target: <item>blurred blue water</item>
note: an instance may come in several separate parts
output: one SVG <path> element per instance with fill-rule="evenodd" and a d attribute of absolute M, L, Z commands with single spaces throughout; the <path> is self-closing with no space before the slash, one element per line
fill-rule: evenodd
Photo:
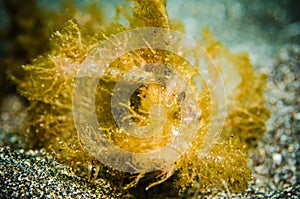
<path fill-rule="evenodd" d="M 246 0 L 242 1 L 236 0 L 187 0 L 183 1 L 179 0 L 169 0 L 167 3 L 167 9 L 171 20 L 179 20 L 184 23 L 186 31 L 185 33 L 196 39 L 201 39 L 200 33 L 200 29 L 208 25 L 219 40 L 220 40 L 234 52 L 238 52 L 245 51 L 249 53 L 252 61 L 257 65 L 261 65 L 271 62 L 272 57 L 277 54 L 278 49 L 283 45 L 293 39 L 300 43 L 300 16 L 299 12 L 300 8 L 300 1 L 294 0 L 279 1 L 277 0 L 272 1 L 266 0 Z M 106 12 L 106 21 L 110 21 L 115 13 L 115 6 L 127 2 L 124 0 L 73 0 L 78 9 L 83 9 L 85 4 L 90 3 L 97 3 L 99 8 L 103 8 Z M 64 12 L 60 9 L 60 5 L 69 0 L 37 0 L 38 5 L 42 8 L 53 10 L 59 12 Z M 10 1 L 8 0 L 2 0 L 0 3 L 0 32 L 6 29 L 9 23 L 7 16 L 3 7 L 3 1 Z M 5 41 L 0 40 L 0 54 L 2 49 L 5 48 Z"/>

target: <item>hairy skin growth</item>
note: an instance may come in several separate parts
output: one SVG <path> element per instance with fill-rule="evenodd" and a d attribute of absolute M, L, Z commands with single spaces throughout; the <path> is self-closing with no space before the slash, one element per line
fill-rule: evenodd
<path fill-rule="evenodd" d="M 246 54 L 234 55 L 227 48 L 216 40 L 208 30 L 204 30 L 203 35 L 206 49 L 215 62 L 224 79 L 225 86 L 228 92 L 228 112 L 226 116 L 224 129 L 209 153 L 203 154 L 204 144 L 203 138 L 207 135 L 210 124 L 212 104 L 208 89 L 203 85 L 203 93 L 197 93 L 198 105 L 202 113 L 199 122 L 200 128 L 195 133 L 196 137 L 191 144 L 188 150 L 174 163 L 158 172 L 137 174 L 132 182 L 128 183 L 133 176 L 106 167 L 89 154 L 78 137 L 72 117 L 72 91 L 76 73 L 86 56 L 100 43 L 112 35 L 134 28 L 151 26 L 172 29 L 172 25 L 169 21 L 164 0 L 133 0 L 135 7 L 131 8 L 133 15 L 122 9 L 118 8 L 117 15 L 124 15 L 130 23 L 129 28 L 115 21 L 106 27 L 96 21 L 68 20 L 62 29 L 54 32 L 51 38 L 51 50 L 46 54 L 35 59 L 32 64 L 23 66 L 25 75 L 18 85 L 19 93 L 29 100 L 26 135 L 31 147 L 44 147 L 55 154 L 59 161 L 71 166 L 78 175 L 85 176 L 92 179 L 99 177 L 105 178 L 117 186 L 128 188 L 135 186 L 144 176 L 149 188 L 162 183 L 176 173 L 176 180 L 175 184 L 182 192 L 188 187 L 193 187 L 199 191 L 206 191 L 214 188 L 225 189 L 234 192 L 242 192 L 246 189 L 251 178 L 250 172 L 247 166 L 247 150 L 265 132 L 265 123 L 269 116 L 269 111 L 265 108 L 263 95 L 264 81 L 264 76 L 256 76 Z M 173 138 L 171 128 L 181 124 L 178 118 L 181 110 L 178 104 L 185 99 L 185 93 L 179 93 L 175 96 L 169 96 L 163 90 L 163 86 L 154 84 L 140 87 L 131 98 L 129 103 L 123 106 L 131 111 L 129 116 L 137 125 L 147 125 L 151 119 L 150 107 L 159 103 L 172 105 L 166 117 L 169 122 L 155 140 L 137 139 L 120 132 L 111 115 L 110 105 L 113 89 L 121 75 L 132 69 L 134 65 L 149 64 L 154 64 L 153 72 L 160 67 L 157 63 L 172 67 L 187 79 L 192 79 L 194 73 L 187 61 L 176 55 L 149 47 L 149 49 L 143 49 L 128 53 L 115 60 L 108 68 L 97 87 L 96 102 L 97 118 L 108 138 L 117 145 L 129 151 L 140 152 L 146 152 L 150 149 L 166 146 Z M 102 16 L 93 10 L 93 14 L 89 15 L 91 19 Z M 191 81 L 192 89 L 197 86 Z M 199 58 L 195 52 L 195 60 Z M 117 75 L 111 75 L 113 70 Z"/>

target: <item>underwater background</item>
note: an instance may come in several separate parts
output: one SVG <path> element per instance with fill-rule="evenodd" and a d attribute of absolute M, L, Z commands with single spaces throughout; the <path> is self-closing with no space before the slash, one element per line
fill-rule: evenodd
<path fill-rule="evenodd" d="M 180 21 L 184 26 L 185 34 L 199 41 L 203 40 L 200 33 L 202 28 L 208 26 L 216 37 L 233 52 L 247 52 L 257 73 L 264 73 L 268 74 L 265 95 L 267 106 L 271 112 L 271 117 L 267 124 L 268 131 L 259 141 L 249 157 L 249 166 L 252 171 L 253 178 L 249 187 L 244 194 L 232 194 L 225 190 L 212 193 L 197 193 L 193 190 L 179 197 L 185 198 L 191 197 L 198 198 L 212 197 L 221 198 L 239 197 L 254 198 L 300 198 L 299 167 L 300 111 L 300 2 L 296 0 L 285 1 L 233 0 L 218 0 L 214 1 L 206 0 L 171 0 L 166 3 L 170 21 Z M 91 185 L 88 181 L 78 177 L 68 167 L 61 164 L 43 150 L 24 150 L 26 145 L 20 137 L 19 133 L 23 129 L 25 115 L 19 111 L 25 108 L 27 102 L 17 93 L 15 84 L 11 80 L 11 74 L 19 74 L 21 65 L 30 63 L 31 60 L 49 50 L 48 41 L 51 33 L 60 27 L 68 18 L 68 7 L 60 8 L 65 1 L 68 6 L 70 1 L 48 0 L 9 1 L 1 0 L 0 5 L 0 126 L 0 189 L 0 198 L 43 198 L 131 198 L 178 198 L 172 191 L 156 187 L 147 192 L 139 190 L 128 193 L 111 186 L 104 180 Z M 103 10 L 104 14 L 102 21 L 107 24 L 114 18 L 116 5 L 127 5 L 125 1 L 112 0 L 98 1 L 73 0 L 75 7 L 84 11 L 83 6 L 94 1 L 96 9 Z"/>

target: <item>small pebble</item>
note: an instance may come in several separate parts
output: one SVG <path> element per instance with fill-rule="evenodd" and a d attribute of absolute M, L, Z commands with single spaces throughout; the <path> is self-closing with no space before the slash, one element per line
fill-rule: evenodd
<path fill-rule="evenodd" d="M 278 153 L 275 153 L 272 155 L 273 161 L 276 165 L 280 165 L 282 161 L 282 155 Z"/>
<path fill-rule="evenodd" d="M 296 113 L 295 115 L 294 113 L 294 117 L 296 120 L 300 120 L 300 113 Z"/>

